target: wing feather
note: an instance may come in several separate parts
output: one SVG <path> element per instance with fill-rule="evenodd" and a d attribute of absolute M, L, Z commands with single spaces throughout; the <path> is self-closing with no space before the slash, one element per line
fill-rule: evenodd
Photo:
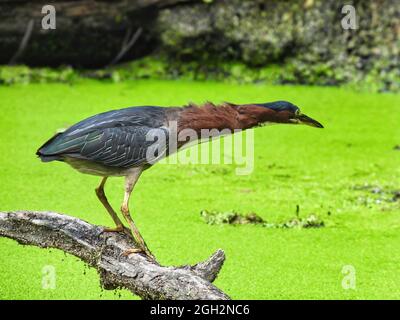
<path fill-rule="evenodd" d="M 147 134 L 152 130 L 158 130 L 157 135 L 164 134 L 166 138 L 165 141 L 168 141 L 168 130 L 165 128 L 151 128 L 143 126 L 134 126 L 130 127 L 121 127 L 107 128 L 85 133 L 78 137 L 73 137 L 67 136 L 59 140 L 59 143 L 53 143 L 47 151 L 51 155 L 63 156 L 88 160 L 108 166 L 115 167 L 126 167 L 139 166 L 150 162 L 146 158 L 147 149 L 156 143 L 160 143 L 157 149 L 162 153 L 166 151 L 167 145 L 162 146 L 160 141 L 148 141 Z"/>

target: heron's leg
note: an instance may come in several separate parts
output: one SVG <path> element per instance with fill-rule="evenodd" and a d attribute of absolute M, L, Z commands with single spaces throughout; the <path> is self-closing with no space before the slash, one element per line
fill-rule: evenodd
<path fill-rule="evenodd" d="M 105 228 L 104 231 L 110 232 L 114 232 L 124 231 L 124 227 L 122 222 L 119 218 L 116 213 L 111 206 L 108 201 L 104 191 L 104 187 L 107 180 L 107 177 L 103 177 L 100 184 L 95 190 L 96 194 L 98 198 L 112 218 L 117 227 L 113 228 Z"/>
<path fill-rule="evenodd" d="M 131 230 L 134 238 L 136 242 L 142 251 L 149 257 L 154 259 L 154 257 L 151 253 L 146 244 L 144 240 L 131 217 L 129 209 L 129 202 L 130 196 L 135 185 L 140 176 L 142 169 L 140 168 L 135 168 L 126 178 L 124 199 L 121 207 L 121 211 L 124 217 L 128 223 Z M 135 253 L 139 251 L 137 249 L 133 249 L 125 253 Z"/>

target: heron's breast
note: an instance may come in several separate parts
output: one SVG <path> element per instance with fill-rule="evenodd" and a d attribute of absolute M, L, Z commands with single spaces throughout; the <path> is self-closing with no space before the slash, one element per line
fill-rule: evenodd
<path fill-rule="evenodd" d="M 65 162 L 78 171 L 85 174 L 89 174 L 99 176 L 126 176 L 128 172 L 129 168 L 122 168 L 107 166 L 91 161 L 86 160 L 66 157 Z"/>

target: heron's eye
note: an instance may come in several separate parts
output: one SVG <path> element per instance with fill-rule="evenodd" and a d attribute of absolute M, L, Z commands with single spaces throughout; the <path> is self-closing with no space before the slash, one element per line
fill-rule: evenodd
<path fill-rule="evenodd" d="M 295 112 L 295 114 L 296 116 L 300 115 L 300 109 L 297 109 Z"/>

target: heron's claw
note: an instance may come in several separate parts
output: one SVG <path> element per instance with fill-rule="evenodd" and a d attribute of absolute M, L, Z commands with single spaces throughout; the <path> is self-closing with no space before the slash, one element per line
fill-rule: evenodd
<path fill-rule="evenodd" d="M 130 254 L 145 253 L 145 251 L 143 249 L 139 248 L 133 248 L 125 250 L 122 254 L 122 256 L 126 257 L 130 255 Z"/>
<path fill-rule="evenodd" d="M 132 248 L 125 250 L 122 254 L 122 256 L 126 257 L 130 255 L 131 254 L 136 254 L 140 253 L 143 254 L 149 259 L 154 262 L 156 262 L 156 260 L 152 253 L 145 249 L 140 247 L 138 248 Z"/>
<path fill-rule="evenodd" d="M 105 227 L 103 230 L 103 232 L 121 232 L 125 230 L 124 226 L 120 225 L 122 226 L 118 226 L 113 228 Z"/>
<path fill-rule="evenodd" d="M 107 232 L 123 232 L 131 238 L 133 238 L 131 233 L 130 229 L 122 225 L 112 228 L 107 227 L 103 228 L 103 229 L 102 233 Z"/>

